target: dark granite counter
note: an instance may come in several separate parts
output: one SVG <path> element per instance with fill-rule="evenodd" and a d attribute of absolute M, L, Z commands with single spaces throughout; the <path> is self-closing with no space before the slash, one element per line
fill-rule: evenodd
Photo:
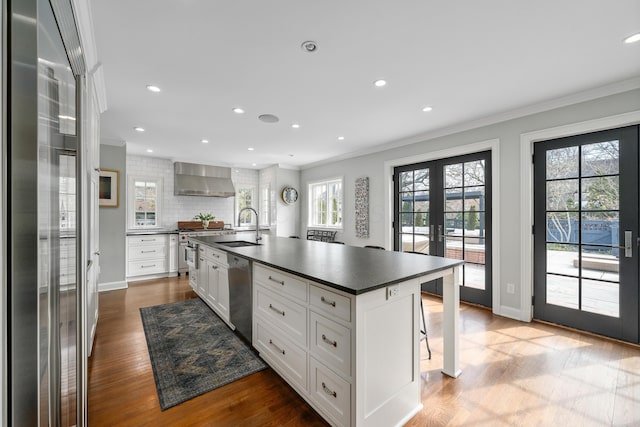
<path fill-rule="evenodd" d="M 237 236 L 229 236 L 203 236 L 190 238 L 190 240 L 220 249 L 346 292 L 356 295 L 435 272 L 444 270 L 462 264 L 462 260 L 403 253 L 321 242 L 270 236 L 263 235 L 259 246 L 229 247 L 220 243 L 239 240 Z M 243 236 L 243 240 L 251 241 L 249 237 Z"/>

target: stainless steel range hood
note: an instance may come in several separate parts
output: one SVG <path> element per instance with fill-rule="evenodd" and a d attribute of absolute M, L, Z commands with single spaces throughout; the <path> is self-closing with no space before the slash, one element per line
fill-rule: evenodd
<path fill-rule="evenodd" d="M 230 197 L 235 195 L 235 190 L 231 178 L 231 168 L 179 162 L 174 162 L 174 195 L 204 196 L 213 197 Z"/>

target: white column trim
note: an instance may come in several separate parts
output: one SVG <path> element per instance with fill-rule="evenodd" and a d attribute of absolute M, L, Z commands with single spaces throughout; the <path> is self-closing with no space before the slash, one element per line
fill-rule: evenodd
<path fill-rule="evenodd" d="M 410 164 L 423 162 L 491 150 L 492 178 L 492 299 L 492 311 L 496 314 L 511 317 L 508 313 L 503 313 L 501 302 L 500 257 L 500 215 L 501 211 L 500 194 L 500 139 L 495 139 L 488 140 L 421 154 L 385 161 L 383 171 L 385 186 L 384 209 L 385 221 L 384 225 L 385 233 L 385 247 L 389 249 L 393 247 L 393 229 L 392 225 L 393 217 L 393 171 L 395 167 Z"/>
<path fill-rule="evenodd" d="M 520 320 L 529 322 L 533 317 L 533 311 L 531 302 L 533 293 L 533 238 L 532 234 L 533 216 L 533 166 L 532 162 L 533 144 L 542 141 L 627 126 L 631 125 L 640 124 L 640 110 L 612 116 L 545 129 L 521 134 L 520 139 L 521 191 L 521 227 L 521 276 L 520 280 L 521 300 Z"/>

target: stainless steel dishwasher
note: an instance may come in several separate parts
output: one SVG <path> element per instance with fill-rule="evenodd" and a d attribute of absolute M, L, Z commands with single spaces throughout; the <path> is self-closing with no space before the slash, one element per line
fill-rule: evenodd
<path fill-rule="evenodd" d="M 247 259 L 231 253 L 227 253 L 228 259 L 229 296 L 230 322 L 236 327 L 236 331 L 245 339 L 250 343 L 252 342 L 252 270 L 251 261 Z"/>

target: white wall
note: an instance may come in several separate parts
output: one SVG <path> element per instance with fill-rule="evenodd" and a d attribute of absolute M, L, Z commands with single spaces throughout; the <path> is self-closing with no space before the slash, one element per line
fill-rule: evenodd
<path fill-rule="evenodd" d="M 276 236 L 287 237 L 294 235 L 299 235 L 300 223 L 300 201 L 290 205 L 284 203 L 281 196 L 282 190 L 286 187 L 291 187 L 296 188 L 300 194 L 300 171 L 278 168 L 275 193 L 275 201 L 277 209 L 277 223 Z"/>
<path fill-rule="evenodd" d="M 523 308 L 521 300 L 521 256 L 520 167 L 520 136 L 524 133 L 640 110 L 640 90 L 637 89 L 573 105 L 423 141 L 367 155 L 345 159 L 304 169 L 301 173 L 300 182 L 302 196 L 300 205 L 301 231 L 306 229 L 308 212 L 307 184 L 311 181 L 338 176 L 344 176 L 344 205 L 343 210 L 344 230 L 338 232 L 337 240 L 341 240 L 348 244 L 360 246 L 368 244 L 383 245 L 392 224 L 385 219 L 385 210 L 388 182 L 384 182 L 385 172 L 385 163 L 397 159 L 435 152 L 491 140 L 499 139 L 499 172 L 500 180 L 496 187 L 500 197 L 500 205 L 494 207 L 500 218 L 500 223 L 493 226 L 500 227 L 499 255 L 493 259 L 498 269 L 499 282 L 493 285 L 497 292 L 498 306 L 494 303 L 494 312 L 519 319 Z M 370 239 L 355 238 L 355 214 L 354 210 L 355 180 L 364 176 L 370 177 Z M 514 283 L 515 294 L 506 294 L 506 283 Z"/>
<path fill-rule="evenodd" d="M 174 168 L 172 160 L 151 157 L 127 155 L 127 176 L 139 176 L 157 178 L 163 178 L 163 198 L 161 210 L 162 217 L 160 226 L 164 228 L 177 228 L 177 221 L 190 221 L 197 213 L 211 213 L 216 217 L 216 221 L 224 221 L 224 223 L 235 225 L 236 214 L 235 209 L 235 197 L 224 198 L 214 197 L 174 196 Z M 258 188 L 258 171 L 249 169 L 232 168 L 232 182 L 253 184 Z"/>

